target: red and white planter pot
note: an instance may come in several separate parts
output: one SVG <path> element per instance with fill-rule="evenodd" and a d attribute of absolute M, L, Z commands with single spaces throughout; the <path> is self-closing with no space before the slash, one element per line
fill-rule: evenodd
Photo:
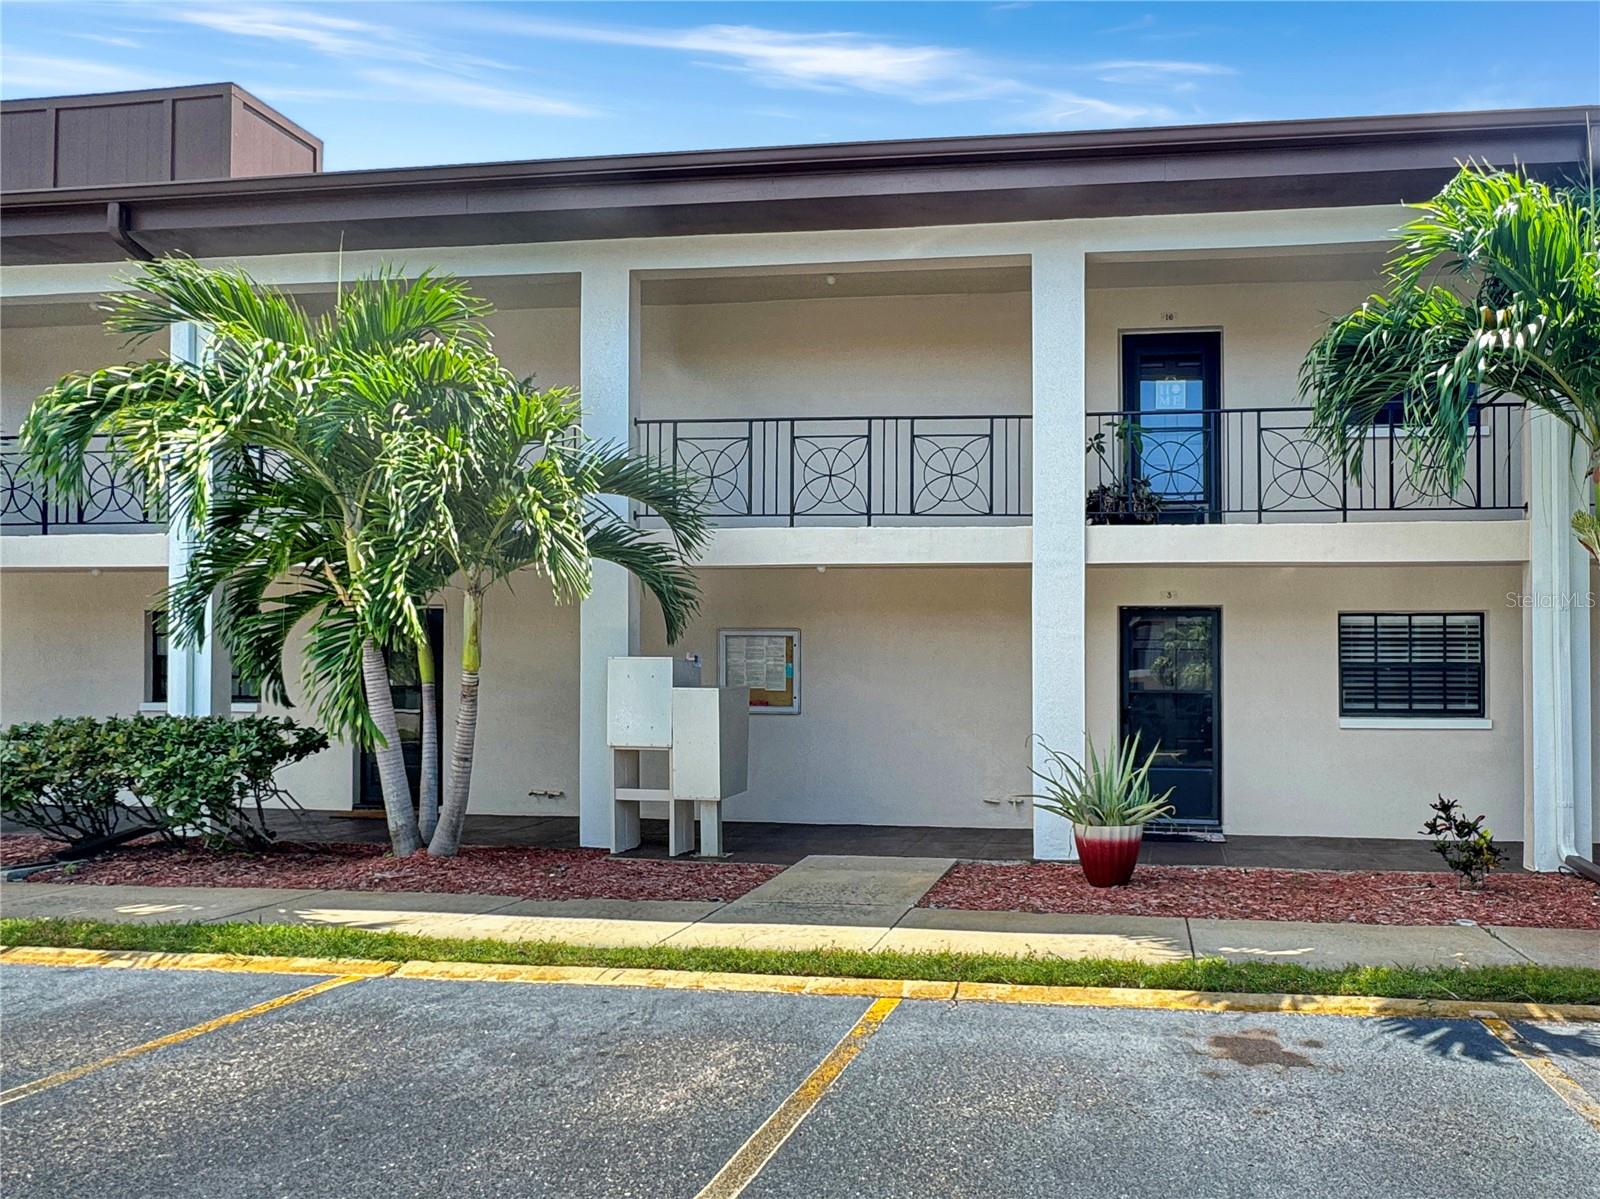
<path fill-rule="evenodd" d="M 1087 882 L 1094 887 L 1109 887 L 1126 885 L 1130 880 L 1138 860 L 1144 830 L 1142 825 L 1094 826 L 1073 824 L 1080 862 Z"/>

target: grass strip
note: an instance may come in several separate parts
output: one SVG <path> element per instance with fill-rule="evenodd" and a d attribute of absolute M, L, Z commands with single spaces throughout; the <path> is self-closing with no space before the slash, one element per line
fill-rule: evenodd
<path fill-rule="evenodd" d="M 1539 966 L 1431 967 L 1366 966 L 1315 968 L 1286 963 L 1231 963 L 1218 958 L 1149 964 L 1100 959 L 1078 960 L 986 954 L 881 952 L 839 949 L 793 951 L 723 947 L 596 947 L 559 943 L 446 938 L 345 928 L 249 923 L 127 924 L 88 920 L 0 918 L 0 942 L 9 945 L 407 961 L 414 960 L 553 966 L 584 966 L 1067 986 L 1159 988 L 1198 991 L 1342 995 L 1545 1003 L 1600 1004 L 1600 969 Z"/>

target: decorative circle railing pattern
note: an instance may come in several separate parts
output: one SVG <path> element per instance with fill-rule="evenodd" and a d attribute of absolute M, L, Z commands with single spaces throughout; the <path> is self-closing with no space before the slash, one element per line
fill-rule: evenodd
<path fill-rule="evenodd" d="M 867 435 L 796 435 L 793 440 L 793 512 L 796 516 L 825 515 L 865 516 L 869 510 L 865 477 L 868 443 Z"/>
<path fill-rule="evenodd" d="M 10 531 L 46 533 L 59 528 L 97 528 L 105 531 L 159 529 L 161 516 L 146 506 L 142 480 L 119 466 L 104 448 L 91 448 L 85 455 L 81 489 L 72 496 L 58 495 L 27 469 L 15 436 L 0 437 L 0 524 Z"/>
<path fill-rule="evenodd" d="M 1380 426 L 1369 433 L 1360 480 L 1311 431 L 1306 407 L 1211 409 L 1176 412 L 1098 412 L 1086 416 L 1086 517 L 1095 523 L 1123 523 L 1356 519 L 1389 512 L 1426 515 L 1464 510 L 1511 515 L 1524 510 L 1520 437 L 1524 411 L 1520 404 L 1499 402 L 1479 406 L 1463 484 L 1447 490 L 1417 457 L 1426 443 L 1399 430 Z M 1014 521 L 1032 516 L 1033 422 L 1029 415 L 977 416 L 910 416 L 709 418 L 637 421 L 639 450 L 699 476 L 713 518 L 764 522 L 914 520 Z"/>
<path fill-rule="evenodd" d="M 676 443 L 679 467 L 697 476 L 702 485 L 702 501 L 711 515 L 746 514 L 749 509 L 749 496 L 746 485 L 748 479 L 747 468 L 751 447 L 748 437 L 722 437 L 694 438 L 678 438 Z"/>
<path fill-rule="evenodd" d="M 1340 503 L 1342 473 L 1321 444 L 1305 436 L 1303 430 L 1262 429 L 1259 434 L 1263 476 L 1260 489 L 1260 505 L 1263 511 L 1271 512 L 1297 510 L 1338 510 Z"/>
<path fill-rule="evenodd" d="M 981 515 L 991 511 L 992 501 L 988 474 L 992 440 L 988 435 L 942 434 L 916 434 L 913 439 L 914 455 L 918 470 L 914 484 L 912 511 L 914 515 L 941 516 L 964 514 Z"/>

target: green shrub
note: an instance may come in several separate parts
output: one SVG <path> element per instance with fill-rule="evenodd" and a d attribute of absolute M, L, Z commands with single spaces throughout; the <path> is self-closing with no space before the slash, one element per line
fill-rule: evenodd
<path fill-rule="evenodd" d="M 272 840 L 264 821 L 264 805 L 268 800 L 293 801 L 276 783 L 276 771 L 328 747 L 327 735 L 284 718 L 254 716 L 235 719 L 224 717 L 157 717 L 133 722 L 139 727 L 125 758 L 130 788 L 169 838 L 199 837 L 209 844 L 264 845 Z"/>
<path fill-rule="evenodd" d="M 122 717 L 104 721 L 86 716 L 10 726 L 0 733 L 0 814 L 10 821 L 63 841 L 76 843 L 108 836 L 137 814 L 118 800 L 128 783 L 121 755 L 111 751 L 113 736 L 126 737 L 125 731 L 109 727 L 132 723 Z"/>
<path fill-rule="evenodd" d="M 326 735 L 283 718 L 169 717 L 148 718 L 73 718 L 11 726 L 0 733 L 0 814 L 25 827 L 74 843 L 105 836 L 132 823 L 143 825 L 175 841 L 197 836 L 210 844 L 261 846 L 272 840 L 263 815 L 268 800 L 292 801 L 276 782 L 276 770 L 328 747 Z"/>

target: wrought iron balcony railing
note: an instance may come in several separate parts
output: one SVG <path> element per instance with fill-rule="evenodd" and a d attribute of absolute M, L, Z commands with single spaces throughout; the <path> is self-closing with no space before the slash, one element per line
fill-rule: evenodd
<path fill-rule="evenodd" d="M 1522 451 L 1523 405 L 1498 402 L 1475 407 L 1472 416 L 1473 433 L 1460 486 L 1448 487 L 1427 459 L 1425 442 L 1398 423 L 1380 424 L 1367 434 L 1363 469 L 1359 481 L 1309 432 L 1310 410 L 1304 407 L 1102 412 L 1088 414 L 1086 479 L 1088 518 L 1093 523 L 1203 523 L 1223 521 L 1259 522 L 1363 519 L 1374 513 L 1410 520 L 1471 512 L 1508 515 L 1524 510 Z"/>
<path fill-rule="evenodd" d="M 1478 406 L 1462 485 L 1446 489 L 1418 459 L 1423 443 L 1400 425 L 1379 426 L 1369 434 L 1365 471 L 1358 482 L 1310 435 L 1305 407 L 1090 413 L 1087 418 L 1086 515 L 1092 524 L 1320 521 L 1377 518 L 1422 519 L 1450 514 L 1514 515 L 1524 509 L 1521 404 L 1497 403 Z M 719 524 L 1022 523 L 1032 515 L 1032 421 L 1029 415 L 793 417 L 637 420 L 637 449 L 700 476 L 709 514 Z"/>
<path fill-rule="evenodd" d="M 82 495 L 63 498 L 27 471 L 16 436 L 0 436 L 0 526 L 6 534 L 27 533 L 46 534 L 67 531 L 154 531 L 162 528 L 161 516 L 146 506 L 142 481 L 118 469 L 101 443 L 90 449 L 85 460 Z"/>
<path fill-rule="evenodd" d="M 704 481 L 707 510 L 715 519 L 791 524 L 872 523 L 879 519 L 1023 522 L 1031 511 L 1031 417 L 1024 415 L 865 417 L 638 420 L 638 450 L 698 475 Z"/>

